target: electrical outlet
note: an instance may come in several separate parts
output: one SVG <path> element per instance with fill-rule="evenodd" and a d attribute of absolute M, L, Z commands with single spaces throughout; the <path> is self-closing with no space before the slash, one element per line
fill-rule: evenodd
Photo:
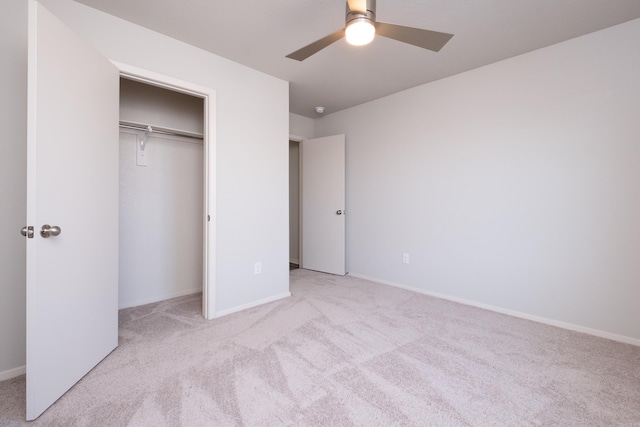
<path fill-rule="evenodd" d="M 254 274 L 257 275 L 261 274 L 262 273 L 261 262 L 255 262 L 254 265 Z"/>
<path fill-rule="evenodd" d="M 407 253 L 403 253 L 402 262 L 405 264 L 409 264 L 409 254 Z"/>

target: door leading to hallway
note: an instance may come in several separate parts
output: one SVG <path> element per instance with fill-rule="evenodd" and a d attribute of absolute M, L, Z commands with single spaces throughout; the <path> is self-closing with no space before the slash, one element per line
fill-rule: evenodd
<path fill-rule="evenodd" d="M 27 197 L 27 225 L 34 227 L 32 238 L 27 237 L 27 420 L 34 420 L 118 345 L 117 305 L 118 301 L 118 90 L 119 72 L 117 68 L 80 39 L 36 1 L 29 1 L 29 67 Z"/>
<path fill-rule="evenodd" d="M 346 274 L 345 245 L 345 135 L 336 135 L 328 137 L 304 140 L 301 144 L 301 210 L 302 268 L 340 275 Z"/>
<path fill-rule="evenodd" d="M 300 268 L 301 251 L 300 244 L 300 141 L 296 140 L 290 140 L 289 143 L 289 257 L 290 269 Z"/>

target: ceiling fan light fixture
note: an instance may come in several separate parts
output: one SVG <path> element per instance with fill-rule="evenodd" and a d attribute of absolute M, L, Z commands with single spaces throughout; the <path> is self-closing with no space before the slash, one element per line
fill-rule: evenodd
<path fill-rule="evenodd" d="M 349 44 L 356 46 L 362 46 L 370 43 L 374 39 L 375 33 L 375 25 L 370 19 L 363 17 L 351 20 L 347 25 L 346 30 L 346 39 Z"/>
<path fill-rule="evenodd" d="M 352 45 L 361 46 L 370 43 L 374 38 L 376 34 L 380 36 L 436 52 L 440 51 L 454 35 L 445 33 L 381 22 L 376 21 L 376 0 L 346 0 L 345 27 L 330 34 L 286 56 L 292 60 L 302 61 L 344 37 Z"/>

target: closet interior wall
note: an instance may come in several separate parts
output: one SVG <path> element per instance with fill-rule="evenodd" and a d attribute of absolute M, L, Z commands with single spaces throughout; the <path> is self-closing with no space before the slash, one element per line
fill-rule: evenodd
<path fill-rule="evenodd" d="M 204 204 L 203 200 L 204 148 L 202 140 L 163 133 L 147 133 L 144 148 L 145 166 L 139 164 L 137 148 L 144 136 L 144 131 L 120 127 L 120 193 L 119 308 L 130 307 L 203 291 L 203 240 Z M 123 78 L 120 93 L 120 121 L 165 129 L 174 129 L 182 133 L 203 135 L 204 129 L 204 101 L 200 98 Z"/>

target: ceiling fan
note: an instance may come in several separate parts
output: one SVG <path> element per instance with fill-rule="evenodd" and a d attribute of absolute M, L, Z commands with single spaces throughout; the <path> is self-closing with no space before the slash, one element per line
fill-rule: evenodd
<path fill-rule="evenodd" d="M 345 28 L 328 35 L 286 56 L 295 60 L 302 61 L 342 38 L 346 36 L 347 41 L 354 45 L 365 45 L 372 41 L 375 34 L 437 52 L 452 38 L 453 34 L 444 33 L 386 23 L 376 21 L 376 0 L 348 0 L 346 6 Z"/>

